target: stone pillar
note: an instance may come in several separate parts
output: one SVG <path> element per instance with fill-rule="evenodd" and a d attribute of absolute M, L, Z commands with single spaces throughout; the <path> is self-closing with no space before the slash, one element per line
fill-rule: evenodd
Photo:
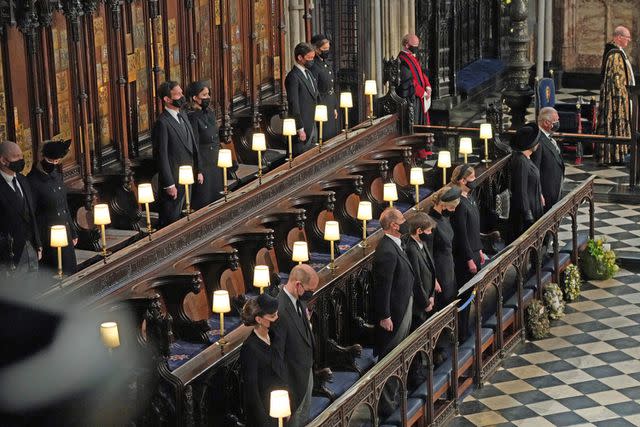
<path fill-rule="evenodd" d="M 538 0 L 537 3 L 536 48 L 536 77 L 539 79 L 544 76 L 544 64 L 545 42 L 545 10 L 546 0 Z"/>
<path fill-rule="evenodd" d="M 511 4 L 510 15 L 510 21 L 511 25 L 509 37 L 509 50 L 508 73 L 506 85 L 503 95 L 507 105 L 511 108 L 512 116 L 512 128 L 518 129 L 524 122 L 527 108 L 530 104 L 534 93 L 529 85 L 529 70 L 532 65 L 528 59 L 529 39 L 527 24 L 527 8 L 525 0 L 513 0 Z"/>
<path fill-rule="evenodd" d="M 553 7 L 552 0 L 545 0 L 545 22 L 544 26 L 545 30 L 545 46 L 544 53 L 545 69 L 549 70 L 552 59 L 553 47 Z"/>
<path fill-rule="evenodd" d="M 382 91 L 383 69 L 382 61 L 383 57 L 382 34 L 383 34 L 382 19 L 382 0 L 373 0 L 372 3 L 373 11 L 372 15 L 374 19 L 374 24 L 372 28 L 373 35 L 372 40 L 374 40 L 374 50 L 375 54 L 372 59 L 373 59 L 375 66 L 375 74 L 379 93 L 385 93 Z"/>

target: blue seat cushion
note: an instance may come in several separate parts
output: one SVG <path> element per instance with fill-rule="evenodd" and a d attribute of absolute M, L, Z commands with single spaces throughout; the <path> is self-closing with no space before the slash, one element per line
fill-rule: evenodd
<path fill-rule="evenodd" d="M 513 308 L 510 308 L 504 307 L 502 311 L 502 324 L 504 324 L 509 320 L 515 315 L 515 312 Z M 497 317 L 498 316 L 494 315 L 486 321 L 485 322 L 483 326 L 484 326 L 495 329 L 497 326 Z"/>
<path fill-rule="evenodd" d="M 394 203 L 394 207 L 395 207 L 401 212 L 405 212 L 409 210 L 412 206 L 411 204 L 402 202 L 403 203 Z"/>
<path fill-rule="evenodd" d="M 330 391 L 337 397 L 341 395 L 353 385 L 359 378 L 359 374 L 355 372 L 341 371 L 333 371 L 333 375 L 331 381 L 326 383 L 326 388 Z"/>
<path fill-rule="evenodd" d="M 379 220 L 375 219 L 373 219 L 368 221 L 367 222 L 367 235 L 369 235 L 373 233 L 380 228 L 380 225 Z"/>
<path fill-rule="evenodd" d="M 210 329 L 207 333 L 209 340 L 212 344 L 218 341 L 220 337 L 220 320 L 219 315 L 215 314 L 207 320 Z M 240 326 L 242 322 L 240 317 L 236 316 L 229 316 L 225 315 L 224 320 L 225 335 Z"/>
<path fill-rule="evenodd" d="M 331 402 L 329 398 L 322 396 L 312 396 L 310 404 L 310 410 L 309 421 L 313 420 L 318 416 L 329 406 Z"/>
<path fill-rule="evenodd" d="M 517 293 L 516 293 L 508 299 L 504 304 L 504 307 L 509 308 L 517 309 L 518 307 L 518 302 Z M 533 299 L 534 293 L 533 289 L 529 288 L 524 288 L 523 291 L 523 301 L 526 303 L 532 299 Z"/>
<path fill-rule="evenodd" d="M 410 418 L 423 408 L 425 400 L 418 398 L 412 397 L 407 398 L 407 417 Z M 394 412 L 394 413 L 381 423 L 381 425 L 396 426 L 401 426 L 402 424 L 401 405 Z"/>
<path fill-rule="evenodd" d="M 347 251 L 358 244 L 361 240 L 361 237 L 357 237 L 345 234 L 342 234 L 338 245 L 339 253 L 343 253 Z"/>
<path fill-rule="evenodd" d="M 419 194 L 420 200 L 423 200 L 429 196 L 432 192 L 429 188 L 427 188 L 424 186 L 420 186 L 419 189 Z"/>
<path fill-rule="evenodd" d="M 577 233 L 578 250 L 580 251 L 585 248 L 589 239 L 589 235 L 587 231 L 581 231 Z M 560 252 L 565 253 L 571 253 L 573 250 L 573 239 L 570 239 L 560 250 Z"/>
<path fill-rule="evenodd" d="M 170 346 L 170 355 L 168 359 L 168 366 L 171 371 L 176 369 L 205 349 L 207 345 L 200 343 L 193 343 L 181 340 L 175 340 Z"/>
<path fill-rule="evenodd" d="M 280 279 L 281 283 L 285 283 L 288 281 L 289 275 L 288 273 L 283 272 L 279 272 L 278 275 Z"/>
<path fill-rule="evenodd" d="M 549 271 L 541 271 L 541 283 L 543 286 L 551 282 L 552 277 L 552 273 Z M 536 276 L 534 275 L 526 281 L 524 285 L 525 288 L 536 289 L 537 287 L 537 283 Z"/>
<path fill-rule="evenodd" d="M 458 368 L 459 368 L 466 363 L 473 357 L 474 351 L 472 348 L 468 347 L 459 347 L 458 352 Z"/>
<path fill-rule="evenodd" d="M 466 95 L 489 80 L 493 77 L 501 73 L 505 69 L 505 65 L 503 61 L 496 59 L 480 59 L 463 68 L 458 72 L 457 79 L 457 87 L 460 93 Z"/>
<path fill-rule="evenodd" d="M 459 349 L 464 348 L 469 348 L 475 353 L 475 333 L 473 333 L 464 343 L 459 346 Z M 481 330 L 481 343 L 486 343 L 494 334 L 493 329 L 484 327 Z"/>
<path fill-rule="evenodd" d="M 439 368 L 434 371 L 433 376 L 433 390 L 439 390 L 443 387 L 447 385 L 449 380 L 451 369 L 451 362 L 448 358 Z M 417 389 L 410 393 L 410 397 L 414 398 L 418 398 L 424 401 L 427 401 L 428 397 L 433 394 L 427 390 L 427 383 L 423 382 Z"/>
<path fill-rule="evenodd" d="M 571 254 L 566 252 L 559 252 L 558 257 L 558 264 L 561 270 L 565 270 L 564 269 L 571 261 Z M 553 256 L 543 264 L 542 269 L 543 271 L 547 271 L 554 272 L 554 261 Z"/>
<path fill-rule="evenodd" d="M 377 359 L 373 354 L 373 348 L 364 347 L 360 356 L 355 359 L 355 364 L 358 369 L 363 373 L 367 371 L 376 363 Z"/>
<path fill-rule="evenodd" d="M 309 255 L 310 261 L 309 259 L 309 264 L 314 270 L 318 271 L 326 266 L 330 263 L 330 253 L 325 253 L 311 252 Z"/>

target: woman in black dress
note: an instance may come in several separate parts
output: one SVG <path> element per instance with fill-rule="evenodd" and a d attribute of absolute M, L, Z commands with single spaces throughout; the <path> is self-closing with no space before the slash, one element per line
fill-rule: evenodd
<path fill-rule="evenodd" d="M 514 151 L 510 161 L 510 177 L 511 202 L 509 219 L 512 227 L 510 242 L 516 239 L 543 215 L 544 199 L 542 195 L 539 170 L 530 159 L 532 153 L 536 151 L 539 145 L 540 130 L 536 123 L 529 123 L 518 129 L 510 145 Z"/>
<path fill-rule="evenodd" d="M 454 232 L 454 245 L 453 249 L 456 268 L 456 276 L 458 287 L 461 287 L 473 277 L 485 262 L 485 256 L 482 250 L 482 243 L 480 237 L 480 213 L 475 198 L 471 192 L 476 187 L 475 182 L 476 177 L 474 168 L 467 163 L 456 167 L 453 172 L 450 185 L 460 189 L 461 193 L 460 203 L 451 220 Z"/>
<path fill-rule="evenodd" d="M 456 209 L 460 201 L 461 194 L 460 189 L 453 187 L 443 187 L 432 195 L 430 199 L 432 206 L 428 214 L 435 220 L 437 225 L 433 233 L 434 237 L 433 242 L 433 256 L 435 267 L 437 280 L 440 286 L 436 288 L 436 305 L 437 309 L 443 308 L 454 300 L 458 291 L 455 275 L 455 266 L 453 256 L 453 243 L 454 233 L 449 218 Z"/>
<path fill-rule="evenodd" d="M 43 246 L 43 255 L 41 263 L 53 270 L 57 270 L 57 249 L 50 247 L 50 231 L 52 225 L 65 225 L 67 232 L 68 246 L 62 248 L 62 261 L 64 273 L 68 275 L 75 273 L 77 268 L 77 263 L 74 246 L 77 242 L 77 235 L 68 206 L 66 189 L 58 166 L 69 150 L 71 140 L 65 141 L 45 141 L 42 150 L 43 158 L 38 164 L 34 165 L 28 176 L 29 183 L 31 187 L 34 201 L 36 219 L 38 223 L 39 231 Z"/>
<path fill-rule="evenodd" d="M 330 47 L 330 42 L 326 36 L 318 34 L 312 37 L 311 44 L 314 46 L 316 55 L 310 69 L 310 71 L 317 81 L 320 98 L 317 105 L 327 105 L 328 122 L 323 123 L 323 141 L 326 141 L 338 134 L 339 127 L 338 122 L 338 103 L 334 85 L 334 77 L 331 64 L 328 61 Z"/>
<path fill-rule="evenodd" d="M 217 167 L 218 155 L 220 147 L 219 133 L 215 113 L 210 108 L 210 91 L 204 82 L 196 82 L 188 85 L 187 92 L 190 102 L 190 108 L 188 115 L 196 140 L 199 145 L 199 154 L 202 158 L 201 164 L 203 168 L 200 172 L 204 175 L 204 180 L 202 184 L 197 184 L 193 186 L 191 205 L 195 211 L 213 202 L 222 196 L 223 186 L 222 168 Z"/>
<path fill-rule="evenodd" d="M 248 300 L 243 307 L 242 316 L 243 323 L 247 326 L 254 326 L 253 330 L 241 347 L 240 360 L 243 384 L 243 402 L 246 419 L 246 427 L 274 427 L 278 425 L 277 420 L 269 416 L 270 400 L 270 392 L 283 387 L 283 383 L 273 369 L 275 354 L 271 347 L 271 338 L 269 331 L 270 325 L 278 319 L 278 300 L 265 293 Z"/>

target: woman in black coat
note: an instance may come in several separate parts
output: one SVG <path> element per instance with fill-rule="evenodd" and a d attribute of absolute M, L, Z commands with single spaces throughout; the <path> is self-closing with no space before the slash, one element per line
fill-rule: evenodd
<path fill-rule="evenodd" d="M 482 244 L 480 236 L 480 213 L 475 198 L 471 193 L 476 186 L 474 182 L 476 178 L 474 168 L 468 164 L 464 164 L 455 168 L 452 174 L 451 185 L 460 189 L 461 193 L 460 203 L 456 209 L 451 221 L 454 232 L 454 245 L 453 249 L 456 268 L 456 277 L 459 288 L 466 283 L 477 273 L 485 262 L 485 256 L 482 250 Z"/>
<path fill-rule="evenodd" d="M 240 353 L 240 359 L 242 378 L 243 383 L 242 388 L 244 413 L 246 418 L 246 427 L 274 427 L 278 425 L 277 420 L 269 416 L 270 400 L 271 391 L 282 388 L 284 384 L 274 369 L 276 353 L 272 350 L 269 329 L 272 323 L 278 319 L 278 300 L 265 293 L 248 300 L 243 307 L 242 317 L 244 325 L 255 327 L 243 344 Z"/>
<path fill-rule="evenodd" d="M 544 198 L 542 194 L 539 170 L 530 158 L 532 154 L 538 148 L 540 133 L 538 125 L 534 123 L 528 123 L 518 130 L 511 144 L 513 151 L 510 163 L 510 179 L 511 201 L 509 218 L 512 229 L 511 241 L 516 239 L 543 215 Z"/>
<path fill-rule="evenodd" d="M 334 85 L 334 77 L 331 65 L 327 61 L 330 49 L 330 41 L 323 35 L 318 34 L 312 37 L 311 42 L 315 49 L 316 55 L 310 69 L 310 71 L 317 81 L 320 98 L 317 105 L 327 105 L 328 122 L 323 123 L 323 142 L 337 135 L 339 131 L 338 116 L 338 103 Z"/>
<path fill-rule="evenodd" d="M 35 215 L 43 245 L 43 256 L 41 262 L 51 269 L 57 272 L 57 249 L 50 247 L 50 230 L 53 225 L 65 225 L 67 232 L 68 246 L 62 248 L 62 258 L 63 272 L 69 276 L 77 271 L 77 263 L 74 246 L 77 242 L 77 235 L 67 202 L 67 194 L 62 175 L 57 166 L 61 163 L 62 159 L 68 152 L 71 141 L 66 141 L 45 141 L 42 151 L 43 157 L 41 161 L 33 167 L 28 176 L 29 183 L 31 187 L 35 209 Z"/>
<path fill-rule="evenodd" d="M 187 87 L 187 94 L 191 102 L 191 107 L 188 115 L 196 140 L 199 145 L 199 154 L 202 158 L 200 163 L 203 168 L 200 172 L 204 175 L 204 182 L 193 186 L 191 204 L 194 211 L 203 207 L 222 197 L 223 185 L 222 169 L 217 166 L 220 145 L 219 134 L 215 113 L 209 108 L 210 102 L 210 91 L 204 82 L 194 82 Z"/>
<path fill-rule="evenodd" d="M 454 300 L 457 294 L 457 286 L 455 274 L 455 266 L 453 256 L 453 245 L 454 233 L 449 218 L 456 209 L 460 201 L 461 192 L 458 188 L 452 187 L 443 187 L 432 195 L 430 198 L 432 205 L 429 215 L 435 220 L 437 225 L 433 233 L 434 237 L 433 242 L 433 255 L 436 273 L 436 277 L 440 286 L 440 293 L 437 293 L 436 302 L 437 309 L 443 308 Z"/>

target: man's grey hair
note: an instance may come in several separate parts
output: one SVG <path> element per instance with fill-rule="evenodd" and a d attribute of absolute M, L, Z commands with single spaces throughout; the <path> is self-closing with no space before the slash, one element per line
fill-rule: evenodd
<path fill-rule="evenodd" d="M 556 112 L 556 110 L 552 107 L 544 107 L 539 111 L 538 116 L 538 121 L 539 123 L 544 120 L 551 122 L 553 121 L 553 117 Z"/>
<path fill-rule="evenodd" d="M 622 26 L 619 26 L 614 29 L 613 36 L 628 36 L 626 35 L 631 33 L 630 32 L 626 27 Z"/>
<path fill-rule="evenodd" d="M 14 142 L 10 141 L 5 141 L 1 143 L 0 144 L 0 157 L 2 157 L 6 158 L 12 154 L 18 151 L 20 151 L 20 149 L 19 145 Z"/>

